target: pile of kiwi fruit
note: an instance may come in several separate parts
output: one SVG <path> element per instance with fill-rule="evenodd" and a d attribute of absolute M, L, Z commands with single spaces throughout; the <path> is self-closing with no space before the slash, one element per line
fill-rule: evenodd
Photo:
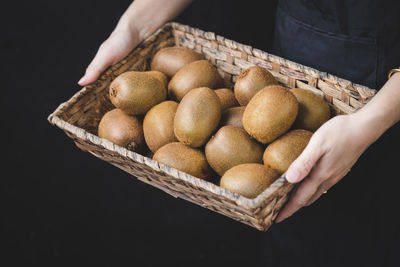
<path fill-rule="evenodd" d="M 159 50 L 151 59 L 150 70 L 144 71 L 128 71 L 117 76 L 109 85 L 109 98 L 115 108 L 104 114 L 98 126 L 98 135 L 115 144 L 148 156 L 161 163 L 187 173 L 198 178 L 210 181 L 230 191 L 248 198 L 255 198 L 275 181 L 301 153 L 316 130 L 331 117 L 330 107 L 323 98 L 310 91 L 298 88 L 290 89 L 280 84 L 276 78 L 265 68 L 258 66 L 253 66 L 241 72 L 232 88 L 225 88 L 223 79 L 216 67 L 199 53 L 185 47 L 167 47 Z"/>

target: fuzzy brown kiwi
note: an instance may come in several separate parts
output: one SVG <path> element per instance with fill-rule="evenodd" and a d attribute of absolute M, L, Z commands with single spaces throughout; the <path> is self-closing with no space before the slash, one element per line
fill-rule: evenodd
<path fill-rule="evenodd" d="M 300 129 L 290 131 L 279 138 L 267 146 L 263 155 L 263 159 L 264 165 L 276 170 L 282 175 L 288 169 L 290 165 L 302 152 L 307 145 L 312 135 L 312 132 L 306 130 Z"/>
<path fill-rule="evenodd" d="M 224 110 L 228 108 L 234 107 L 239 105 L 232 90 L 226 88 L 222 88 L 220 89 L 216 89 L 215 92 L 218 96 L 221 102 L 221 106 L 222 110 Z"/>
<path fill-rule="evenodd" d="M 225 172 L 220 181 L 220 186 L 230 191 L 251 199 L 256 197 L 272 184 L 279 176 L 278 172 L 264 165 L 255 163 L 246 163 L 234 167 Z"/>
<path fill-rule="evenodd" d="M 265 87 L 271 85 L 278 85 L 278 82 L 272 74 L 266 69 L 262 67 L 258 66 L 253 66 L 248 68 L 241 72 L 234 86 L 234 90 L 235 96 L 239 103 L 243 106 L 247 105 L 252 97 L 259 91 Z"/>
<path fill-rule="evenodd" d="M 205 144 L 209 139 L 211 135 L 216 129 L 219 123 L 221 115 L 221 104 L 219 99 L 214 90 L 204 87 L 193 89 L 184 96 L 177 109 L 174 120 L 174 133 L 178 140 L 183 143 L 192 147 L 199 147 Z"/>
<path fill-rule="evenodd" d="M 168 93 L 171 99 L 176 100 L 178 103 L 192 88 L 207 87 L 213 89 L 219 88 L 223 85 L 222 79 L 220 75 L 215 66 L 206 60 L 199 60 L 190 63 L 181 68 L 171 79 L 168 85 Z"/>
<path fill-rule="evenodd" d="M 132 71 L 128 71 L 117 76 L 110 85 L 109 94 L 110 99 L 114 106 L 122 110 L 131 115 L 136 115 L 145 114 L 151 107 L 165 100 L 167 93 L 164 83 L 162 80 L 147 72 Z"/>
<path fill-rule="evenodd" d="M 140 150 L 143 146 L 144 140 L 142 124 L 139 119 L 135 116 L 128 115 L 123 111 L 119 109 L 114 109 L 104 114 L 100 121 L 98 128 L 98 135 L 100 138 L 104 138 L 115 144 L 126 148 L 132 151 L 136 151 Z"/>
<path fill-rule="evenodd" d="M 245 128 L 243 126 L 242 120 L 244 111 L 246 107 L 245 106 L 241 106 L 239 107 L 235 107 L 229 108 L 223 111 L 221 116 L 220 127 L 227 126 L 229 125 L 241 128 Z"/>
<path fill-rule="evenodd" d="M 178 105 L 179 104 L 173 101 L 165 101 L 151 108 L 146 114 L 143 121 L 143 125 L 144 137 L 147 145 L 152 152 L 154 152 L 164 145 L 173 142 L 177 140 L 174 134 L 174 118 Z"/>
<path fill-rule="evenodd" d="M 200 149 L 192 148 L 179 142 L 173 142 L 163 146 L 157 150 L 153 157 L 153 159 L 161 163 L 176 169 L 187 173 L 196 177 L 207 180 L 211 178 L 212 170 L 207 162 L 203 152 Z"/>
<path fill-rule="evenodd" d="M 290 90 L 296 97 L 299 103 L 299 108 L 298 115 L 295 122 L 293 126 L 299 129 L 305 129 L 313 132 L 317 130 L 320 126 L 330 119 L 330 108 L 327 102 L 321 97 L 312 92 L 305 90 L 306 89 L 295 88 Z"/>
<path fill-rule="evenodd" d="M 232 126 L 224 126 L 218 130 L 215 134 L 207 143 L 205 147 L 205 152 L 206 158 L 212 168 L 221 176 L 229 169 L 237 165 L 247 163 L 262 163 L 262 159 L 264 148 L 262 145 L 250 137 L 244 129 Z"/>
<path fill-rule="evenodd" d="M 188 48 L 182 47 L 175 46 L 171 47 L 168 47 L 161 49 L 156 53 L 152 59 L 151 64 L 151 70 L 154 70 L 162 72 L 170 78 L 180 69 L 191 62 L 204 59 L 204 57 L 200 54 L 195 51 Z"/>
<path fill-rule="evenodd" d="M 169 87 L 168 86 L 169 80 L 167 76 L 163 73 L 159 71 L 151 70 L 152 71 L 147 71 L 145 72 L 151 75 L 152 75 L 157 78 L 163 82 L 165 88 Z"/>
<path fill-rule="evenodd" d="M 266 87 L 253 96 L 246 108 L 243 115 L 243 125 L 245 130 L 258 141 L 265 144 L 271 142 L 289 130 L 296 118 L 298 111 L 298 103 L 296 98 L 290 90 L 284 87 L 276 85 Z"/>

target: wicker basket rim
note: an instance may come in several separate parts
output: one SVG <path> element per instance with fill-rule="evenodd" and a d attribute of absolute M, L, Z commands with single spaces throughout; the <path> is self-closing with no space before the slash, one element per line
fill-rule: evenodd
<path fill-rule="evenodd" d="M 321 79 L 328 81 L 334 84 L 338 84 L 342 87 L 352 87 L 358 91 L 363 97 L 368 98 L 374 96 L 377 91 L 376 89 L 372 89 L 368 87 L 339 77 L 326 72 L 320 71 L 314 68 L 303 65 L 281 57 L 253 47 L 249 45 L 242 44 L 211 32 L 202 30 L 198 28 L 172 21 L 165 24 L 161 29 L 169 26 L 175 29 L 181 30 L 206 39 L 210 41 L 214 41 L 220 43 L 222 43 L 231 49 L 238 50 L 256 57 L 260 57 L 265 60 L 273 62 L 285 67 L 307 74 L 314 78 Z"/>

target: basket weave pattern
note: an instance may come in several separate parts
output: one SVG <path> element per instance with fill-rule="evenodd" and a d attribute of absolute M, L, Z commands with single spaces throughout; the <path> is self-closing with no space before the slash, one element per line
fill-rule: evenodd
<path fill-rule="evenodd" d="M 205 181 L 159 163 L 150 158 L 125 149 L 97 136 L 97 127 L 102 116 L 113 107 L 108 97 L 108 87 L 111 81 L 120 74 L 128 70 L 148 70 L 153 55 L 162 48 L 175 45 L 190 48 L 202 54 L 216 66 L 224 80 L 226 87 L 231 88 L 242 70 L 254 65 L 258 65 L 266 68 L 276 77 L 281 84 L 290 88 L 296 87 L 306 89 L 323 96 L 330 104 L 335 114 L 345 114 L 354 112 L 361 107 L 375 94 L 375 90 L 368 88 L 320 71 L 301 65 L 236 42 L 226 39 L 211 32 L 205 32 L 201 30 L 177 23 L 172 22 L 166 24 L 137 47 L 125 58 L 105 71 L 97 81 L 79 91 L 69 100 L 58 107 L 48 118 L 49 122 L 60 128 L 72 139 L 79 148 L 126 171 L 142 181 L 158 188 L 173 196 L 187 200 L 264 231 L 270 227 L 277 214 L 288 198 L 293 186 L 282 176 L 255 199 L 249 199 L 228 191 L 210 182 Z"/>

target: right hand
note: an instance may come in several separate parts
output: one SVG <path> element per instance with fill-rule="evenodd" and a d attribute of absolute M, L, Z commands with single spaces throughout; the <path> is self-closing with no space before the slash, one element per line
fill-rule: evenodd
<path fill-rule="evenodd" d="M 78 85 L 85 86 L 95 81 L 106 68 L 116 63 L 122 59 L 135 47 L 141 42 L 140 37 L 138 31 L 131 29 L 117 29 L 112 32 L 109 38 L 102 43 L 97 52 L 94 58 L 87 68 L 84 76 L 78 81 Z"/>

